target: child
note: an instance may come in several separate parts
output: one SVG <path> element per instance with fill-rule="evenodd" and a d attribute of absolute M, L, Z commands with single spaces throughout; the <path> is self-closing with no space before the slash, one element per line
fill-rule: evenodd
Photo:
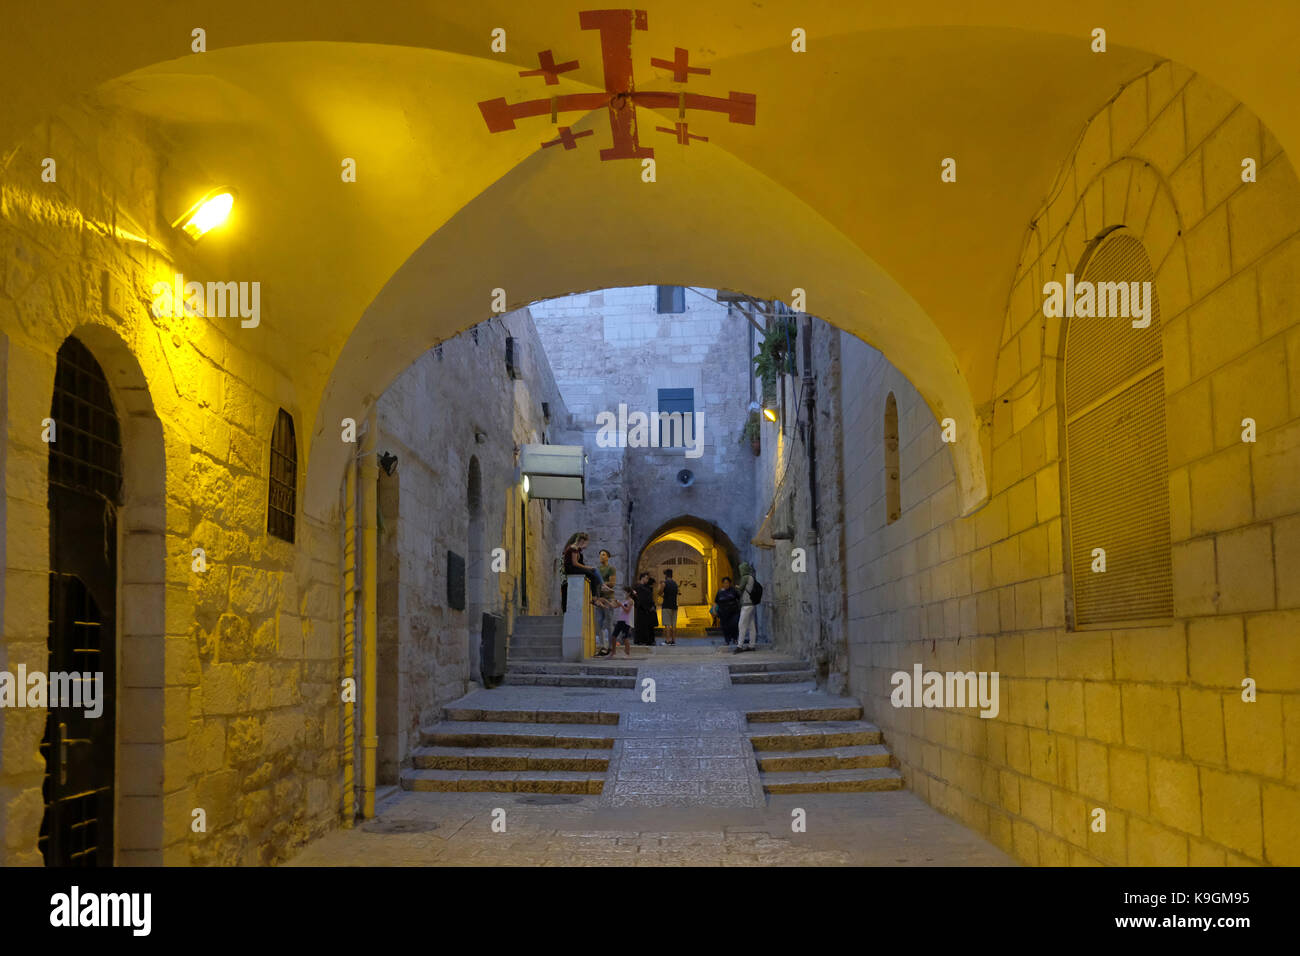
<path fill-rule="evenodd" d="M 609 653 L 611 657 L 616 651 L 621 634 L 626 657 L 630 655 L 630 644 L 631 624 L 634 606 L 633 597 L 633 589 L 629 587 L 623 587 L 625 595 L 619 606 L 618 619 L 613 629 Z"/>

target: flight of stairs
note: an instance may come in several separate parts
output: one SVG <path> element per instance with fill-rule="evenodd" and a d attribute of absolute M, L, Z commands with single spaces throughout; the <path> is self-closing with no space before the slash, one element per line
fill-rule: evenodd
<path fill-rule="evenodd" d="M 521 663 L 510 662 L 502 683 L 506 685 L 527 686 L 588 687 L 600 688 L 631 689 L 636 687 L 637 666 L 629 664 L 589 664 L 529 661 Z"/>
<path fill-rule="evenodd" d="M 892 766 L 892 756 L 883 743 L 883 735 L 877 727 L 863 720 L 861 705 L 853 704 L 845 706 L 760 710 L 747 713 L 749 738 L 754 750 L 764 791 L 770 794 L 898 790 L 903 788 L 903 777 Z"/>
<path fill-rule="evenodd" d="M 404 790 L 588 794 L 601 794 L 614 742 L 611 726 L 618 724 L 619 713 L 596 711 L 504 711 L 446 708 L 442 722 L 420 730 L 421 745 L 413 753 L 413 767 L 401 770 L 401 785 Z"/>
<path fill-rule="evenodd" d="M 732 685 L 747 684 L 786 684 L 790 683 L 815 682 L 817 677 L 810 662 L 802 660 L 788 660 L 784 661 L 748 662 L 728 663 Z"/>
<path fill-rule="evenodd" d="M 508 666 L 510 662 L 560 661 L 563 656 L 562 649 L 563 617 L 558 615 L 517 616 L 509 641 L 507 656 Z"/>

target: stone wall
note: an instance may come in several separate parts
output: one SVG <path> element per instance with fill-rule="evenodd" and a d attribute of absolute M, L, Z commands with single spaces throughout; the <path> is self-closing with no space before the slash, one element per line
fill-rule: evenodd
<path fill-rule="evenodd" d="M 752 533 L 753 467 L 748 445 L 739 442 L 749 403 L 748 326 L 743 316 L 712 300 L 713 290 L 685 290 L 683 314 L 656 314 L 657 286 L 610 289 L 541 302 L 530 307 L 541 340 L 588 452 L 588 501 L 579 521 L 592 537 L 592 552 L 601 547 L 611 550 L 620 581 L 626 583 L 642 548 L 663 525 L 688 514 L 715 524 L 743 551 Z M 696 412 L 704 415 L 702 456 L 688 459 L 683 449 L 599 447 L 596 416 L 605 410 L 617 414 L 621 402 L 631 411 L 656 412 L 659 388 L 693 388 Z M 683 488 L 676 479 L 682 468 L 694 472 L 694 484 Z M 632 507 L 630 530 L 627 521 L 629 503 Z"/>
<path fill-rule="evenodd" d="M 482 582 L 483 598 L 477 612 L 503 614 L 508 630 L 521 610 L 521 486 L 516 476 L 518 447 L 530 443 L 577 444 L 578 437 L 563 428 L 569 416 L 526 309 L 474 327 L 424 354 L 386 390 L 379 403 L 379 449 L 399 456 L 394 476 L 380 475 L 381 489 L 396 485 L 395 525 L 383 530 L 394 538 L 394 567 L 387 569 L 381 557 L 381 613 L 385 588 L 396 594 L 391 623 L 396 630 L 395 674 L 382 673 L 397 688 L 397 702 L 381 699 L 381 708 L 394 708 L 397 761 L 406 761 L 417 742 L 419 725 L 434 722 L 444 706 L 463 695 L 478 673 L 480 623 L 469 604 L 475 576 Z M 558 580 L 555 564 L 575 518 L 573 502 L 532 500 L 527 503 L 528 542 L 527 569 L 528 614 L 558 612 Z M 447 603 L 447 554 L 450 550 L 466 560 L 467 604 L 461 611 Z M 471 547 L 468 491 L 472 461 L 477 461 L 482 519 L 482 544 Z M 509 378 L 505 362 L 505 338 L 512 335 L 518 379 Z M 491 551 L 497 547 L 505 550 L 505 571 L 493 571 Z M 549 404 L 550 424 L 544 419 L 542 402 Z"/>
<path fill-rule="evenodd" d="M 803 341 L 796 341 L 797 372 L 784 378 L 784 415 L 777 423 L 764 422 L 762 453 L 757 463 L 761 493 L 755 504 L 760 527 L 769 506 L 772 512 L 766 530 L 758 536 L 767 547 L 755 550 L 757 574 L 765 589 L 760 613 L 760 632 L 769 636 L 776 648 L 812 662 L 821 682 L 838 692 L 845 687 L 849 661 L 844 627 L 845 575 L 843 556 L 843 482 L 842 469 L 840 332 L 820 319 L 811 318 L 800 322 L 799 335 L 811 335 L 811 365 L 805 365 Z M 811 441 L 816 462 L 815 524 L 809 449 Z M 803 383 L 811 376 L 811 388 Z"/>
<path fill-rule="evenodd" d="M 1300 189 L 1293 166 L 1257 118 L 1205 79 L 1166 62 L 1126 87 L 1088 124 L 1052 195 L 1032 224 L 1010 288 L 992 411 L 991 499 L 976 514 L 957 516 L 951 456 L 933 416 L 913 388 L 882 356 L 847 335 L 843 337 L 843 395 L 851 682 L 898 757 L 910 788 L 1029 864 L 1300 864 L 1300 672 L 1295 633 L 1300 614 L 1300 317 Z M 1153 264 L 1162 313 L 1173 559 L 1174 621 L 1123 629 L 1067 630 L 1062 504 L 1062 416 L 1057 400 L 1062 321 L 1042 316 L 1042 285 L 1075 271 L 1091 238 L 1118 224 L 1140 238 Z M 1002 712 L 983 720 L 972 710 L 892 708 L 890 675 L 920 662 L 926 669 L 999 671 Z M 902 519 L 885 524 L 882 432 L 885 397 L 897 397 L 901 437 Z M 1242 183 L 1242 159 L 1258 162 L 1258 183 Z M 1258 422 L 1258 442 L 1241 441 L 1242 418 Z M 1094 807 L 1107 810 L 1106 832 L 1090 829 Z M 1258 701 L 1242 702 L 1242 680 L 1257 681 Z"/>
<path fill-rule="evenodd" d="M 337 531 L 299 518 L 293 545 L 266 535 L 270 433 L 280 407 L 295 415 L 300 485 L 308 426 L 289 375 L 270 361 L 261 337 L 275 320 L 265 314 L 260 328 L 242 329 L 238 320 L 151 316 L 152 285 L 181 273 L 197 281 L 257 279 L 242 252 L 208 248 L 206 262 L 221 262 L 220 274 L 206 274 L 192 250 L 166 223 L 176 210 L 158 208 L 168 146 L 134 114 L 90 108 L 63 111 L 10 158 L 0 179 L 0 327 L 9 341 L 3 388 L 8 422 L 4 456 L 4 602 L 0 667 L 45 670 L 47 649 L 48 516 L 46 498 L 48 448 L 40 434 L 50 407 L 57 350 L 70 333 L 87 344 L 108 377 L 124 435 L 125 499 L 119 515 L 117 854 L 118 863 L 270 863 L 338 820 L 339 662 Z M 0 862 L 7 865 L 39 864 L 44 711 L 4 709 L 0 718 Z M 125 293 L 113 310 L 105 307 L 106 276 Z M 57 159 L 57 181 L 41 181 L 42 158 Z M 194 548 L 206 552 L 206 571 L 192 570 Z M 195 809 L 206 815 L 206 830 L 194 832 Z"/>

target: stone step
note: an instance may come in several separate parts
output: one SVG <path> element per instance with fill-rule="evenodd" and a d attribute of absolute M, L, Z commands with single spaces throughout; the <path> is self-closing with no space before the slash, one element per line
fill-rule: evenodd
<path fill-rule="evenodd" d="M 418 747 L 412 754 L 415 769 L 434 770 L 455 770 L 604 772 L 608 770 L 609 756 L 581 750 L 558 748 L 492 748 Z"/>
<path fill-rule="evenodd" d="M 513 635 L 508 646 L 513 648 L 517 647 L 562 646 L 562 637 L 549 635 Z"/>
<path fill-rule="evenodd" d="M 799 751 L 875 745 L 883 744 L 883 735 L 877 727 L 864 721 L 822 721 L 778 724 L 755 731 L 751 729 L 749 739 L 755 751 Z"/>
<path fill-rule="evenodd" d="M 877 767 L 802 773 L 759 773 L 765 792 L 771 794 L 789 793 L 856 792 L 899 790 L 903 788 L 903 779 L 899 771 L 889 768 Z"/>
<path fill-rule="evenodd" d="M 636 687 L 636 677 L 582 675 L 532 674 L 518 674 L 508 670 L 502 681 L 502 685 L 527 686 L 585 687 L 611 689 L 632 689 Z"/>
<path fill-rule="evenodd" d="M 731 684 L 738 685 L 779 684 L 786 683 L 815 682 L 816 678 L 815 672 L 811 670 L 793 670 L 791 671 L 770 671 L 745 674 L 732 673 L 731 678 Z"/>
<path fill-rule="evenodd" d="M 604 783 L 603 778 L 582 772 L 532 770 L 525 771 L 406 769 L 401 772 L 402 789 L 419 791 L 562 793 L 571 794 L 601 794 Z"/>
<path fill-rule="evenodd" d="M 731 674 L 747 674 L 776 671 L 805 670 L 812 670 L 812 664 L 805 660 L 792 660 L 728 663 L 728 667 Z"/>
<path fill-rule="evenodd" d="M 604 676 L 637 676 L 637 667 L 633 665 L 595 664 L 585 664 L 562 662 L 553 663 L 523 664 L 518 667 L 510 666 L 511 673 L 584 674 Z"/>
<path fill-rule="evenodd" d="M 487 722 L 536 725 L 545 724 L 613 725 L 619 724 L 619 712 L 594 710 L 572 710 L 484 709 L 449 707 L 444 709 L 445 722 Z"/>
<path fill-rule="evenodd" d="M 614 739 L 607 730 L 595 725 L 544 723 L 533 724 L 478 721 L 445 721 L 432 727 L 420 729 L 420 743 L 425 746 L 450 747 L 475 747 L 514 748 L 518 747 L 609 750 L 614 746 Z"/>
<path fill-rule="evenodd" d="M 814 772 L 863 768 L 890 767 L 892 758 L 889 750 L 881 745 L 855 746 L 784 751 L 760 751 L 756 754 L 759 770 L 770 773 L 781 772 Z"/>
<path fill-rule="evenodd" d="M 779 722 L 784 723 L 804 721 L 850 721 L 859 720 L 863 714 L 861 705 L 855 703 L 850 705 L 769 709 L 750 711 L 746 715 L 749 722 Z"/>

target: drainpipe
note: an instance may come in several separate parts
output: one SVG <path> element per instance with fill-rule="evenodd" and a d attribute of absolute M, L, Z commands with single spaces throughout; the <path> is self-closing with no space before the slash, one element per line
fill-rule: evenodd
<path fill-rule="evenodd" d="M 811 346 L 812 324 L 811 317 L 805 316 L 803 335 L 803 362 L 804 366 L 803 387 L 806 399 L 807 415 L 807 426 L 806 430 L 811 513 L 810 527 L 815 537 L 818 532 L 818 496 L 815 433 L 816 424 L 815 381 L 812 368 L 812 351 Z"/>
<path fill-rule="evenodd" d="M 357 589 L 356 480 L 357 463 L 355 457 L 347 464 L 343 494 L 342 520 L 343 616 L 343 678 L 355 678 L 356 593 Z M 343 731 L 344 741 L 342 799 L 342 826 L 350 829 L 353 825 L 356 813 L 355 792 L 355 750 L 356 746 L 355 705 L 352 701 L 343 701 Z"/>
<path fill-rule="evenodd" d="M 360 462 L 363 592 L 364 623 L 362 675 L 363 697 L 363 752 L 362 817 L 367 820 L 374 817 L 377 768 L 377 500 L 378 468 L 376 456 L 377 428 L 377 410 L 373 405 L 369 413 Z"/>

